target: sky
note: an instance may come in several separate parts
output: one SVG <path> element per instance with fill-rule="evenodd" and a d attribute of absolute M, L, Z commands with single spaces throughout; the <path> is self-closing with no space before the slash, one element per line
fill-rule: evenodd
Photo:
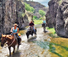
<path fill-rule="evenodd" d="M 46 6 L 47 7 L 48 6 L 48 2 L 51 0 L 32 0 L 38 2 Z"/>

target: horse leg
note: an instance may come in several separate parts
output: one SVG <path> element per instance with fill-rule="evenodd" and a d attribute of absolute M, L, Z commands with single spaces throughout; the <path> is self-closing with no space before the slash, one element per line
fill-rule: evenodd
<path fill-rule="evenodd" d="M 33 36 L 34 31 L 32 31 L 31 34 Z"/>
<path fill-rule="evenodd" d="M 31 35 L 33 36 L 33 32 Z"/>
<path fill-rule="evenodd" d="M 18 52 L 19 46 L 19 45 L 18 43 L 17 50 Z"/>
<path fill-rule="evenodd" d="M 10 56 L 11 56 L 11 47 L 8 47 Z"/>
<path fill-rule="evenodd" d="M 29 38 L 29 34 L 28 33 L 27 38 Z"/>
<path fill-rule="evenodd" d="M 18 45 L 21 45 L 21 38 L 18 38 Z"/>
<path fill-rule="evenodd" d="M 28 40 L 29 36 L 29 33 L 28 32 L 26 34 Z"/>
<path fill-rule="evenodd" d="M 45 27 L 43 27 L 44 31 L 45 33 Z"/>
<path fill-rule="evenodd" d="M 35 35 L 38 35 L 36 33 L 35 31 Z"/>
<path fill-rule="evenodd" d="M 34 34 L 36 35 L 36 28 Z"/>
<path fill-rule="evenodd" d="M 15 45 L 13 48 L 13 53 L 15 53 Z"/>

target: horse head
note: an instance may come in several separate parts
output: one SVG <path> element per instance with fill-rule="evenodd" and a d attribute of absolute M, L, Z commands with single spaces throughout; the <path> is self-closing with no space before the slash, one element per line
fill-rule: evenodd
<path fill-rule="evenodd" d="M 1 46 L 3 47 L 5 43 L 7 38 L 5 34 L 4 36 L 2 33 L 1 42 Z"/>

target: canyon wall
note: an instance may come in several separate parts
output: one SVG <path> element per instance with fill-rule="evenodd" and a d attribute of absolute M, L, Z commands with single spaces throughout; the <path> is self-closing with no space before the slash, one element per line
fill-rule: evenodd
<path fill-rule="evenodd" d="M 10 31 L 11 27 L 13 27 L 13 24 L 16 23 L 20 26 L 17 27 L 22 28 L 24 28 L 27 24 L 28 26 L 29 20 L 28 22 L 28 18 L 25 13 L 25 7 L 24 3 L 23 3 L 19 0 L 0 0 L 0 36 L 3 32 L 3 34 L 11 32 Z M 24 27 L 23 25 L 24 23 Z M 22 15 L 23 15 L 23 16 L 22 17 Z"/>
<path fill-rule="evenodd" d="M 51 0 L 49 3 L 49 10 L 46 15 L 46 19 L 48 27 L 54 27 L 57 34 L 58 35 L 62 37 L 68 37 L 68 0 L 62 0 L 60 5 L 59 2 L 61 1 L 57 0 Z M 55 2 L 56 1 L 58 2 Z"/>

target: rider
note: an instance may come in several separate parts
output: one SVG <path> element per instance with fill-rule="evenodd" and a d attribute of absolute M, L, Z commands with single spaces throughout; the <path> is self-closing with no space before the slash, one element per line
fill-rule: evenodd
<path fill-rule="evenodd" d="M 33 28 L 33 29 L 35 33 L 34 23 L 31 19 L 31 23 L 30 21 L 29 26 Z"/>
<path fill-rule="evenodd" d="M 44 20 L 43 18 L 43 23 L 46 24 L 45 18 Z"/>
<path fill-rule="evenodd" d="M 19 28 L 16 26 L 18 26 L 15 22 L 14 27 L 11 28 L 11 35 L 16 35 L 18 37 L 16 37 L 18 40 L 18 44 L 20 44 L 21 39 L 18 34 L 19 32 Z"/>
<path fill-rule="evenodd" d="M 44 18 L 43 21 L 42 27 L 44 27 L 44 31 L 45 33 L 46 21 Z"/>

